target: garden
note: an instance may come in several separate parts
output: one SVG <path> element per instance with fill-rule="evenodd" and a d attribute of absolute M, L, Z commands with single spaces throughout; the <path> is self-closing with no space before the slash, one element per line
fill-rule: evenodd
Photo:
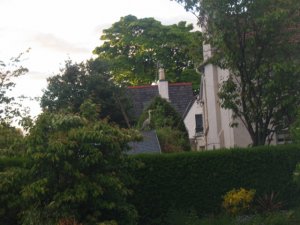
<path fill-rule="evenodd" d="M 138 182 L 135 187 L 134 194 L 132 200 L 138 211 L 140 224 L 146 224 L 157 225 L 161 224 L 172 225 L 180 225 L 243 224 L 247 225 L 266 224 L 299 224 L 300 220 L 299 201 L 299 173 L 300 147 L 296 145 L 288 145 L 284 146 L 262 147 L 244 149 L 236 149 L 197 153 L 193 152 L 159 155 L 146 155 L 136 156 L 144 165 L 135 172 Z"/>

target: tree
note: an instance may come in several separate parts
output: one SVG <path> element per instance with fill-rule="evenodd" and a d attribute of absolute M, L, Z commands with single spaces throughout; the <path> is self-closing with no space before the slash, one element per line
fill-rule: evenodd
<path fill-rule="evenodd" d="M 7 124 L 2 121 L 0 124 L 0 224 L 18 225 L 18 214 L 22 205 L 22 201 L 19 194 L 21 190 L 21 184 L 23 184 L 24 178 L 24 174 L 22 169 L 20 169 L 20 165 L 23 163 L 22 158 L 26 151 L 26 149 L 23 135 L 21 130 L 11 126 L 12 125 Z"/>
<path fill-rule="evenodd" d="M 0 60 L 0 121 L 1 123 L 5 123 L 7 124 L 12 122 L 12 120 L 21 115 L 20 108 L 20 104 L 19 104 L 15 101 L 15 97 L 9 95 L 9 93 L 15 85 L 15 78 L 25 74 L 29 70 L 19 65 L 21 61 L 23 54 L 23 52 L 16 57 L 12 57 L 7 64 L 5 62 Z M 28 52 L 29 50 L 25 51 Z"/>
<path fill-rule="evenodd" d="M 99 110 L 98 118 L 106 118 L 110 121 L 118 124 L 122 126 L 129 125 L 127 112 L 130 107 L 129 100 L 126 99 L 123 88 L 114 84 L 110 78 L 107 65 L 104 61 L 96 60 L 91 60 L 84 63 L 79 63 L 79 64 L 68 61 L 65 66 L 61 71 L 61 73 L 48 79 L 48 85 L 41 99 L 41 106 L 44 111 L 55 112 L 63 111 L 73 113 L 79 113 L 80 107 L 85 100 L 89 99 L 98 106 Z"/>
<path fill-rule="evenodd" d="M 149 114 L 149 111 L 151 111 L 151 117 L 149 127 L 151 129 L 155 129 L 157 132 L 158 138 L 163 152 L 171 152 L 188 151 L 191 149 L 189 141 L 188 133 L 186 129 L 185 125 L 181 117 L 173 107 L 166 100 L 159 97 L 156 97 L 150 104 L 148 108 L 143 112 L 139 119 L 138 123 L 138 127 L 142 127 L 144 122 L 147 118 Z"/>
<path fill-rule="evenodd" d="M 202 46 L 197 43 L 202 43 L 202 34 L 198 31 L 192 31 L 193 27 L 191 24 L 187 25 L 185 21 L 177 24 L 167 26 L 158 21 L 153 18 L 148 18 L 138 19 L 135 16 L 129 15 L 122 18 L 108 29 L 104 30 L 101 39 L 105 42 L 100 46 L 95 48 L 94 52 L 99 58 L 108 60 L 111 64 L 112 75 L 114 80 L 118 83 L 124 83 L 133 85 L 148 84 L 158 79 L 157 77 L 159 64 L 163 64 L 168 76 L 168 80 L 173 82 L 184 81 L 192 81 L 199 86 L 200 76 L 196 72 L 195 68 L 202 62 Z"/>
<path fill-rule="evenodd" d="M 15 156 L 21 154 L 23 154 L 25 151 L 23 143 L 24 137 L 22 131 L 19 129 L 11 126 L 11 125 L 3 123 L 0 123 L 0 157 L 7 156 Z"/>
<path fill-rule="evenodd" d="M 115 221 L 119 224 L 129 225 L 136 224 L 136 212 L 133 206 L 126 202 L 131 191 L 127 187 L 133 181 L 128 171 L 134 164 L 124 152 L 129 148 L 126 142 L 137 140 L 139 137 L 136 131 L 121 129 L 110 125 L 93 117 L 92 108 L 96 109 L 96 105 L 88 102 L 82 108 L 82 115 L 43 113 L 39 116 L 34 127 L 30 129 L 30 134 L 27 138 L 29 148 L 27 155 L 29 162 L 27 166 L 29 170 L 26 177 L 27 182 L 21 190 L 23 203 L 22 218 L 23 224 L 63 224 L 63 221 L 76 221 L 80 224 L 92 225 L 107 221 Z"/>
<path fill-rule="evenodd" d="M 200 1 L 190 0 L 177 0 L 177 2 L 183 3 L 187 9 L 198 11 L 199 23 L 205 28 L 207 41 L 213 48 L 213 57 L 210 62 L 230 71 L 230 78 L 223 82 L 219 95 L 222 107 L 232 110 L 235 118 L 238 117 L 246 127 L 252 139 L 254 146 L 265 144 L 268 137 L 278 130 L 288 127 L 294 120 L 300 101 L 299 95 L 300 85 L 299 75 L 300 71 L 299 55 L 300 45 L 299 27 L 300 21 L 299 12 L 300 4 L 299 0 L 204 0 Z"/>

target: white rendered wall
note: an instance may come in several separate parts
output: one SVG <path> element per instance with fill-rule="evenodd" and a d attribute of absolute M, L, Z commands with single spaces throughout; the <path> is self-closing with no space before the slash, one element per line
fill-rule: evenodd
<path fill-rule="evenodd" d="M 191 139 L 195 137 L 195 130 L 196 126 L 195 117 L 196 114 L 203 114 L 203 110 L 200 104 L 200 102 L 195 101 L 190 109 L 188 113 L 184 119 L 184 123 L 187 129 L 189 135 L 189 139 Z"/>
<path fill-rule="evenodd" d="M 218 96 L 218 92 L 220 87 L 224 81 L 228 79 L 229 75 L 229 70 L 223 70 L 211 64 L 207 64 L 205 68 L 203 79 L 203 86 L 201 87 L 203 92 L 202 100 L 204 104 L 203 112 L 204 118 L 206 149 L 241 147 L 246 147 L 252 143 L 250 136 L 246 128 L 240 120 L 236 119 L 233 121 L 232 116 L 232 112 L 233 111 L 221 108 L 220 103 Z M 209 45 L 204 45 L 203 48 L 204 59 L 206 60 L 210 58 L 212 53 Z M 232 122 L 236 122 L 238 123 L 238 127 L 231 127 Z"/>
<path fill-rule="evenodd" d="M 200 106 L 200 101 L 195 101 L 190 109 L 188 113 L 184 119 L 184 123 L 188 132 L 189 138 L 189 139 L 193 141 L 197 150 L 201 150 L 200 149 L 205 147 L 205 145 L 204 136 L 197 136 L 195 131 L 196 125 L 195 116 L 196 114 L 200 114 L 203 115 L 203 109 L 201 105 Z"/>
<path fill-rule="evenodd" d="M 205 74 L 203 78 L 204 80 L 204 89 L 203 93 L 204 103 L 205 126 L 206 130 L 205 132 L 206 136 L 206 148 L 211 149 L 220 148 L 220 144 L 219 133 L 221 129 L 220 124 L 220 112 L 218 99 L 217 95 L 218 85 L 218 79 L 216 71 L 216 67 L 211 64 L 205 65 Z"/>

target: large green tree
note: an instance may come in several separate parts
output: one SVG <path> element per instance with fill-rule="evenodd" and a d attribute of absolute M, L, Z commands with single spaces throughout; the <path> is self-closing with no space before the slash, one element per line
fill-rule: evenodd
<path fill-rule="evenodd" d="M 203 0 L 175 0 L 185 5 L 186 9 L 191 10 L 198 14 L 199 22 L 205 30 L 206 42 L 212 45 L 214 57 L 211 62 L 230 71 L 230 78 L 225 81 L 220 89 L 221 106 L 234 111 L 234 117 L 240 118 L 248 130 L 254 145 L 263 145 L 275 131 L 288 127 L 295 118 L 296 112 L 300 102 L 300 64 L 299 60 L 300 42 L 299 28 L 300 20 L 299 12 L 300 6 L 300 1 L 295 0 Z"/>
<path fill-rule="evenodd" d="M 105 42 L 100 46 L 95 48 L 94 52 L 99 58 L 108 60 L 111 64 L 111 72 L 114 80 L 119 83 L 124 83 L 133 85 L 144 84 L 148 84 L 157 80 L 158 66 L 164 64 L 168 81 L 191 81 L 199 86 L 200 76 L 195 69 L 202 61 L 202 46 L 198 44 L 202 42 L 202 34 L 198 31 L 193 31 L 193 26 L 184 22 L 172 25 L 163 25 L 158 21 L 153 18 L 147 18 L 139 19 L 131 14 L 122 18 L 108 29 L 104 30 L 101 39 Z"/>
<path fill-rule="evenodd" d="M 90 60 L 90 61 L 79 63 L 73 63 L 67 60 L 65 67 L 61 71 L 61 73 L 48 79 L 48 85 L 41 99 L 41 106 L 44 111 L 53 112 L 57 112 L 62 111 L 66 112 L 77 113 L 80 111 L 80 107 L 84 102 L 85 100 L 89 99 L 98 106 L 99 113 L 97 118 L 106 118 L 110 121 L 118 124 L 122 126 L 129 126 L 127 112 L 130 106 L 129 101 L 125 98 L 124 89 L 117 85 L 111 80 L 106 62 L 98 60 Z"/>
<path fill-rule="evenodd" d="M 128 171 L 134 165 L 125 152 L 129 148 L 127 142 L 136 140 L 140 137 L 135 130 L 122 129 L 112 126 L 105 121 L 97 120 L 96 113 L 97 105 L 88 101 L 84 103 L 79 114 L 64 114 L 42 113 L 38 118 L 35 125 L 30 129 L 30 134 L 27 138 L 28 150 L 26 155 L 28 171 L 24 173 L 25 184 L 21 190 L 23 205 L 21 215 L 23 225 L 54 224 L 72 224 L 66 222 L 76 221 L 80 224 L 90 225 L 99 224 L 105 221 L 115 221 L 119 224 L 130 225 L 136 224 L 136 212 L 133 206 L 127 203 L 127 198 L 131 192 L 127 186 L 133 181 Z"/>

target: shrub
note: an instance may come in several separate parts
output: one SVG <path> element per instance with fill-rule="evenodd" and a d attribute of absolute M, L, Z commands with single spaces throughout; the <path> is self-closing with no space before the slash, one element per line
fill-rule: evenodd
<path fill-rule="evenodd" d="M 157 135 L 159 140 L 162 151 L 162 152 L 167 153 L 177 152 L 181 152 L 183 151 L 182 146 L 185 145 L 186 141 L 186 138 L 182 131 L 172 129 L 171 127 L 164 127 L 156 130 L 157 131 Z"/>
<path fill-rule="evenodd" d="M 257 205 L 257 208 L 259 212 L 268 213 L 282 209 L 284 205 L 284 203 L 278 199 L 279 193 L 277 193 L 273 191 L 270 192 L 272 193 L 262 195 L 262 196 L 257 197 L 256 201 L 255 201 Z"/>
<path fill-rule="evenodd" d="M 56 224 L 62 217 L 61 223 L 71 223 L 73 218 L 78 224 L 93 225 L 105 221 L 114 220 L 123 225 L 136 224 L 137 215 L 134 206 L 128 203 L 127 199 L 131 192 L 128 186 L 132 182 L 132 178 L 128 171 L 134 165 L 125 152 L 129 148 L 127 143 L 138 138 L 137 131 L 131 130 L 123 130 L 113 126 L 104 121 L 89 121 L 85 118 L 73 115 L 43 113 L 38 118 L 28 137 L 29 148 L 27 157 L 32 160 L 28 163 L 29 170 L 28 179 L 21 192 L 24 206 L 22 213 L 23 224 L 33 225 L 42 224 L 46 221 L 50 224 Z"/>
<path fill-rule="evenodd" d="M 261 196 L 272 191 L 281 193 L 281 198 L 286 203 L 284 207 L 290 207 L 298 203 L 297 198 L 296 186 L 292 179 L 295 166 L 300 160 L 300 146 L 292 145 L 283 146 L 261 147 L 245 149 L 219 150 L 204 152 L 186 152 L 169 154 L 147 155 L 134 156 L 134 159 L 140 160 L 145 166 L 132 172 L 138 182 L 133 188 L 134 192 L 131 202 L 137 207 L 140 219 L 140 224 L 164 224 L 155 221 L 163 221 L 171 206 L 180 209 L 194 208 L 199 216 L 217 213 L 221 212 L 222 198 L 228 190 L 238 187 L 243 187 L 246 189 L 255 189 L 257 196 Z"/>
<path fill-rule="evenodd" d="M 226 193 L 223 197 L 223 201 L 222 205 L 228 214 L 235 215 L 242 214 L 248 212 L 253 201 L 255 194 L 255 190 L 247 190 L 243 188 L 239 188 L 241 189 L 234 189 Z"/>

